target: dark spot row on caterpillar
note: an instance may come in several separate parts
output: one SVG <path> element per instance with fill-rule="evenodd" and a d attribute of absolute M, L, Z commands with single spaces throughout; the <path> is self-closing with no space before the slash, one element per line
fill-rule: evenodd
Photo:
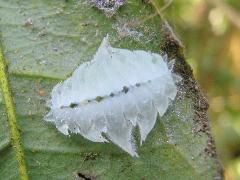
<path fill-rule="evenodd" d="M 71 103 L 69 107 L 72 108 L 77 107 L 79 105 L 76 103 Z"/>
<path fill-rule="evenodd" d="M 126 93 L 124 94 L 128 93 L 131 87 L 139 87 L 143 84 L 145 83 L 137 83 L 133 86 L 127 87 L 128 86 L 123 86 L 122 90 L 118 92 L 115 93 L 111 92 L 109 96 L 97 96 L 96 98 L 89 100 L 85 101 L 88 103 L 95 102 L 100 102 L 104 99 L 108 97 L 112 97 L 111 98 L 115 96 L 116 96 L 121 93 Z M 75 108 L 81 105 L 81 103 L 77 103 L 75 102 L 73 103 L 72 103 L 68 106 L 63 106 L 60 108 Z M 150 80 L 148 81 L 146 82 L 149 83 L 152 81 Z"/>
<path fill-rule="evenodd" d="M 99 102 L 103 100 L 105 98 L 101 96 L 98 96 L 94 99 L 98 102 Z"/>
<path fill-rule="evenodd" d="M 124 86 L 122 90 L 123 93 L 124 91 L 125 95 L 129 90 L 129 88 L 125 86 Z"/>

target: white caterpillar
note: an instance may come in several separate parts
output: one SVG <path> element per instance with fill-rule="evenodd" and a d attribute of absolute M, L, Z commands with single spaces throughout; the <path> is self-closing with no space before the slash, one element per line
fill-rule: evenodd
<path fill-rule="evenodd" d="M 140 50 L 131 51 L 131 50 L 116 48 L 111 47 L 106 36 L 97 51 L 93 59 L 89 62 L 81 64 L 74 72 L 72 76 L 63 82 L 58 84 L 53 88 L 49 105 L 51 110 L 43 119 L 54 123 L 59 131 L 66 135 L 70 132 L 77 133 L 94 142 L 106 142 L 111 141 L 133 156 L 138 156 L 135 145 L 135 141 L 132 135 L 133 130 L 137 125 L 140 130 L 141 140 L 140 145 L 145 139 L 154 126 L 157 118 L 157 112 L 161 117 L 165 113 L 169 105 L 169 102 L 175 98 L 177 91 L 175 83 L 181 79 L 180 77 L 171 72 L 173 61 L 168 64 L 165 56 Z"/>

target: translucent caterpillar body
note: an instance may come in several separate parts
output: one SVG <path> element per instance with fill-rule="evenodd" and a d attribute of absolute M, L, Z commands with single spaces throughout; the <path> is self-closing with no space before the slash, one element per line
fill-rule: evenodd
<path fill-rule="evenodd" d="M 138 126 L 140 131 L 140 143 L 141 145 L 156 123 L 157 115 L 163 116 L 167 109 L 171 100 L 174 100 L 177 92 L 176 82 L 180 81 L 180 77 L 171 72 L 173 61 L 167 62 L 167 56 L 163 56 L 153 53 L 140 50 L 136 50 L 132 51 L 127 49 L 114 48 L 110 46 L 107 36 L 105 37 L 93 58 L 90 62 L 81 64 L 75 71 L 70 78 L 58 84 L 53 88 L 49 105 L 51 109 L 44 119 L 54 123 L 59 131 L 66 135 L 70 132 L 80 134 L 84 137 L 94 142 L 107 142 L 111 141 L 133 156 L 138 156 L 136 151 L 135 140 L 132 134 L 133 130 Z"/>

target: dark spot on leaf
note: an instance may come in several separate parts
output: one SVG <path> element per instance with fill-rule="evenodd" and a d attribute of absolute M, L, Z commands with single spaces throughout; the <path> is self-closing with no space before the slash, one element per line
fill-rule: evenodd
<path fill-rule="evenodd" d="M 142 0 L 140 1 L 144 4 L 146 4 L 150 3 L 150 0 Z"/>
<path fill-rule="evenodd" d="M 91 23 L 87 22 L 83 22 L 82 24 L 81 22 L 81 26 L 87 26 Z"/>
<path fill-rule="evenodd" d="M 33 26 L 33 20 L 30 18 L 29 18 L 25 21 L 24 26 L 28 27 L 26 26 Z"/>
<path fill-rule="evenodd" d="M 47 35 L 47 31 L 44 27 L 38 34 L 39 37 L 43 37 L 43 36 Z"/>
<path fill-rule="evenodd" d="M 88 177 L 84 174 L 79 172 L 78 175 L 78 177 L 82 178 L 86 180 L 90 180 L 92 179 Z"/>
<path fill-rule="evenodd" d="M 96 160 L 96 159 L 99 155 L 99 153 L 94 153 L 90 152 L 92 153 L 87 153 L 86 152 L 84 161 L 95 160 Z"/>
<path fill-rule="evenodd" d="M 82 172 L 78 172 L 77 175 L 81 180 L 96 180 L 96 177 L 87 173 Z"/>

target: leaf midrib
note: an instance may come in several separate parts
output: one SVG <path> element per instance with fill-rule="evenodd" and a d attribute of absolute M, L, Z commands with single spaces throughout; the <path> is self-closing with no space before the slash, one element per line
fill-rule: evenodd
<path fill-rule="evenodd" d="M 2 52 L 2 48 L 0 46 L 0 79 L 3 97 L 4 97 L 5 104 L 7 116 L 9 128 L 10 130 L 11 141 L 12 145 L 15 150 L 15 153 L 18 164 L 19 176 L 20 174 L 20 179 L 24 180 L 28 180 L 28 176 L 26 166 L 23 150 L 21 143 L 21 139 L 20 134 L 17 127 L 17 123 L 15 109 L 11 92 L 10 84 L 9 83 L 7 73 L 7 68 L 5 60 Z"/>

